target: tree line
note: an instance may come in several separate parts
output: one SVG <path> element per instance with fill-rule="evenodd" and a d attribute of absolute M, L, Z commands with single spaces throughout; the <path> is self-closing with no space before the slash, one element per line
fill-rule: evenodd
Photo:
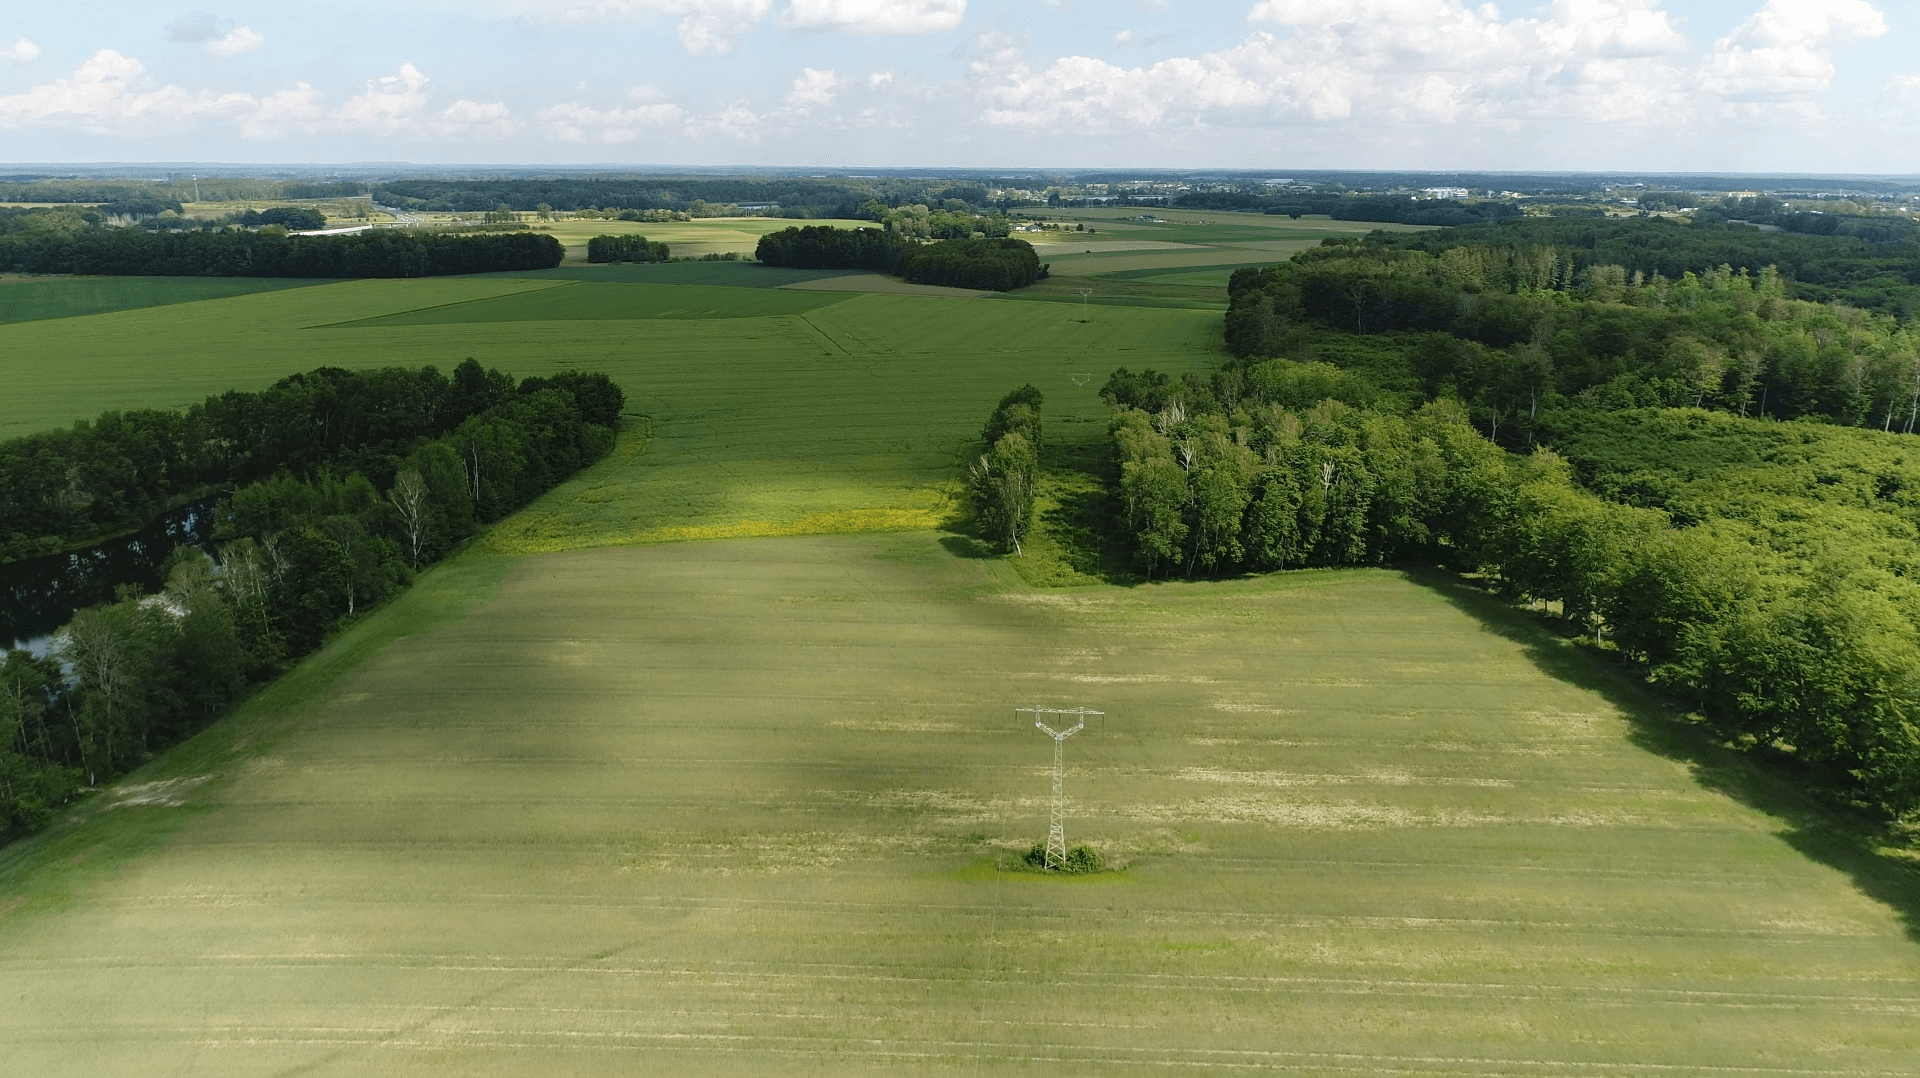
<path fill-rule="evenodd" d="M 590 238 L 587 245 L 587 261 L 591 263 L 664 262 L 670 260 L 671 255 L 669 245 L 663 242 L 651 242 L 641 235 L 602 235 Z"/>
<path fill-rule="evenodd" d="M 0 234 L 0 272 L 95 275 L 200 276 L 327 278 L 410 277 L 553 268 L 564 258 L 564 247 L 553 236 L 526 232 L 477 235 L 457 235 L 399 230 L 373 230 L 340 236 L 291 236 L 277 230 L 256 232 L 224 231 L 151 232 L 142 230 L 85 228 L 71 231 L 12 230 Z"/>
<path fill-rule="evenodd" d="M 1920 607 L 1920 548 L 1910 520 L 1920 472 L 1885 434 L 1760 421 L 1698 410 L 1604 413 L 1563 411 L 1556 431 L 1578 427 L 1574 463 L 1544 447 L 1524 455 L 1507 452 L 1476 432 L 1459 402 L 1442 398 L 1409 411 L 1359 376 L 1327 365 L 1270 358 L 1206 380 L 1117 371 L 1105 388 L 1120 467 L 1121 527 L 1146 575 L 1209 575 L 1310 566 L 1373 565 L 1418 558 L 1485 575 L 1510 600 L 1553 606 L 1571 624 L 1608 642 L 1746 747 L 1795 759 L 1820 789 L 1901 819 L 1920 813 Z M 1581 484 L 1582 467 L 1625 489 L 1667 485 L 1666 507 L 1628 505 L 1602 497 Z M 1668 452 L 1676 434 L 1691 431 L 1702 482 L 1680 483 Z M 1751 457 L 1759 442 L 1794 448 L 1790 459 Z M 1745 472 L 1725 470 L 1725 459 L 1750 462 Z"/>
<path fill-rule="evenodd" d="M 957 202 L 974 211 L 990 206 L 989 190 L 977 181 L 905 177 L 617 176 L 528 179 L 472 180 L 399 180 L 374 185 L 373 192 L 383 204 L 424 211 L 479 212 L 503 203 L 517 211 L 533 211 L 542 203 L 562 211 L 609 210 L 692 212 L 697 205 L 770 207 L 755 213 L 792 218 L 862 218 L 862 206 L 872 201 L 886 207 Z"/>
<path fill-rule="evenodd" d="M 0 831 L 37 827 L 64 801 L 136 766 L 161 747 L 191 734 L 257 684 L 314 649 L 340 624 L 388 598 L 486 522 L 500 519 L 610 450 L 624 395 L 605 375 L 570 373 L 516 382 L 495 370 L 464 381 L 475 399 L 448 407 L 456 422 L 416 421 L 412 437 L 396 437 L 379 423 L 345 434 L 303 473 L 286 466 L 234 490 L 217 509 L 218 558 L 192 548 L 177 549 L 164 568 L 165 587 L 155 596 L 125 588 L 116 602 L 82 610 L 57 634 L 55 654 L 42 658 L 11 650 L 0 664 Z M 355 403 L 394 417 L 420 407 L 420 387 L 437 385 L 433 372 L 393 371 L 367 382 Z M 322 370 L 303 377 L 300 382 L 338 384 L 346 373 Z M 296 433 L 311 445 L 312 430 Z"/>
<path fill-rule="evenodd" d="M 1028 383 L 1002 397 L 991 414 L 980 435 L 986 451 L 970 465 L 965 481 L 976 526 L 1006 552 L 1021 553 L 1034 516 L 1039 468 L 1038 455 L 1042 445 L 1042 392 Z"/>
<path fill-rule="evenodd" d="M 1659 275 L 1671 280 L 1721 265 L 1755 276 L 1773 266 L 1789 281 L 1789 297 L 1818 302 L 1838 302 L 1891 315 L 1905 323 L 1920 306 L 1920 224 L 1884 216 L 1862 217 L 1835 213 L 1797 215 L 1818 222 L 1828 233 L 1765 232 L 1726 223 L 1727 213 L 1753 213 L 1758 220 L 1785 220 L 1765 207 L 1779 205 L 1769 198 L 1758 208 L 1728 210 L 1726 202 L 1688 222 L 1671 218 L 1579 219 L 1529 216 L 1480 226 L 1417 233 L 1375 234 L 1366 238 L 1366 246 L 1386 250 L 1414 250 L 1438 254 L 1455 247 L 1555 248 L 1576 277 L 1594 265 L 1614 265 L 1647 278 Z M 1746 200 L 1731 200 L 1732 207 L 1747 205 Z"/>
<path fill-rule="evenodd" d="M 1031 244 L 1024 240 L 1005 238 L 972 238 L 939 241 L 910 247 L 901 260 L 899 274 L 910 282 L 1001 292 L 1027 286 L 1049 274 Z"/>
<path fill-rule="evenodd" d="M 1724 264 L 1672 278 L 1616 264 L 1592 262 L 1560 247 L 1459 245 L 1434 251 L 1344 242 L 1305 252 L 1288 263 L 1233 275 L 1226 325 L 1228 346 L 1238 356 L 1289 355 L 1301 359 L 1324 353 L 1343 366 L 1367 368 L 1377 384 L 1415 399 L 1451 395 L 1466 404 L 1488 435 L 1504 443 L 1530 444 L 1541 415 L 1569 397 L 1586 407 L 1703 406 L 1779 418 L 1816 417 L 1843 424 L 1910 430 L 1920 409 L 1920 336 L 1890 316 L 1836 304 L 1791 299 L 1793 284 L 1770 266 L 1753 273 Z"/>
<path fill-rule="evenodd" d="M 384 489 L 417 443 L 441 437 L 507 397 L 512 381 L 468 358 L 448 376 L 431 367 L 357 371 L 329 367 L 292 375 L 259 392 L 228 391 L 184 410 L 111 411 L 67 429 L 48 431 L 0 442 L 0 487 L 9 493 L 0 503 L 0 561 L 12 561 L 90 545 L 108 536 L 133 530 L 172 507 L 282 473 L 306 480 L 323 472 L 368 474 Z M 618 422 L 621 392 L 601 377 L 565 375 L 554 382 L 576 396 L 590 423 L 609 427 Z M 522 385 L 545 388 L 538 379 Z"/>
<path fill-rule="evenodd" d="M 768 265 L 809 269 L 864 269 L 903 277 L 912 282 L 1007 292 L 1032 283 L 1047 274 L 1031 244 L 1023 240 L 979 238 L 918 243 L 898 233 L 871 229 L 842 229 L 829 226 L 799 226 L 763 235 L 756 247 L 755 258 Z"/>

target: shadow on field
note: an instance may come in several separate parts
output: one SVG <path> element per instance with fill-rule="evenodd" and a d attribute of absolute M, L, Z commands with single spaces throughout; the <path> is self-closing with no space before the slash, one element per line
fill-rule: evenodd
<path fill-rule="evenodd" d="M 1780 821 L 1780 835 L 1803 856 L 1847 874 L 1861 893 L 1892 908 L 1901 918 L 1910 939 L 1920 942 L 1920 867 L 1877 851 L 1874 822 L 1820 802 L 1794 785 L 1789 771 L 1718 744 L 1709 728 L 1695 723 L 1650 687 L 1638 683 L 1614 662 L 1552 632 L 1532 615 L 1514 608 L 1446 571 L 1412 566 L 1401 570 L 1405 578 L 1438 594 L 1490 632 L 1521 645 L 1529 659 L 1547 675 L 1602 696 L 1630 719 L 1635 745 L 1686 766 L 1700 786 L 1727 795 Z"/>
<path fill-rule="evenodd" d="M 962 534 L 946 534 L 938 540 L 940 546 L 956 558 L 967 559 L 984 559 L 998 556 L 999 552 L 993 544 L 971 536 Z"/>

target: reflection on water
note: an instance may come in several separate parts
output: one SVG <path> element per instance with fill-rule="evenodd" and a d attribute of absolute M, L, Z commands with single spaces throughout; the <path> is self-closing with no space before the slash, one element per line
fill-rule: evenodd
<path fill-rule="evenodd" d="M 107 541 L 89 550 L 49 556 L 0 565 L 0 642 L 45 655 L 52 634 L 80 608 L 112 600 L 115 587 L 134 582 L 150 591 L 160 587 L 160 567 L 176 546 L 188 545 L 211 551 L 214 498 L 177 508 L 137 533 Z"/>

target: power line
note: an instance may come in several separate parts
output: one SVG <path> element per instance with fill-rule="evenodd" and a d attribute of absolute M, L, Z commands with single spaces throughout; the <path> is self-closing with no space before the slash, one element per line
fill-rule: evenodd
<path fill-rule="evenodd" d="M 1057 870 L 1065 867 L 1066 847 L 1064 836 L 1064 779 L 1063 748 L 1065 740 L 1085 727 L 1087 716 L 1103 716 L 1104 712 L 1079 707 L 1072 709 L 1035 708 L 1017 708 L 1016 713 L 1030 713 L 1035 715 L 1035 727 L 1054 738 L 1054 753 L 1052 779 L 1052 798 L 1049 830 L 1044 852 L 1044 864 L 1048 870 Z M 1063 731 L 1052 729 L 1041 716 L 1069 715 L 1078 717 L 1075 725 Z"/>

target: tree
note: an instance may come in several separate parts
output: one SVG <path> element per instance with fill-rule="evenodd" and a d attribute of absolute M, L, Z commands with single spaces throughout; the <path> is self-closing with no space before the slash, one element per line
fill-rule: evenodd
<path fill-rule="evenodd" d="M 1031 445 L 1021 433 L 1013 432 L 1002 436 L 969 470 L 968 483 L 975 514 L 984 531 L 996 539 L 1006 551 L 1023 554 L 1022 537 L 1027 533 L 1034 511 L 1038 461 Z"/>
<path fill-rule="evenodd" d="M 74 678 L 83 694 L 81 707 L 75 711 L 75 731 L 90 786 L 95 785 L 99 772 L 114 768 L 116 734 L 124 734 L 140 687 L 133 602 L 124 602 L 79 610 L 65 629 L 60 654 L 72 666 Z M 88 746 L 98 747 L 99 752 L 89 756 Z"/>
<path fill-rule="evenodd" d="M 394 484 L 387 495 L 397 514 L 403 535 L 408 545 L 410 562 L 414 569 L 418 570 L 428 525 L 428 491 L 427 484 L 418 470 L 409 469 L 396 475 Z"/>

